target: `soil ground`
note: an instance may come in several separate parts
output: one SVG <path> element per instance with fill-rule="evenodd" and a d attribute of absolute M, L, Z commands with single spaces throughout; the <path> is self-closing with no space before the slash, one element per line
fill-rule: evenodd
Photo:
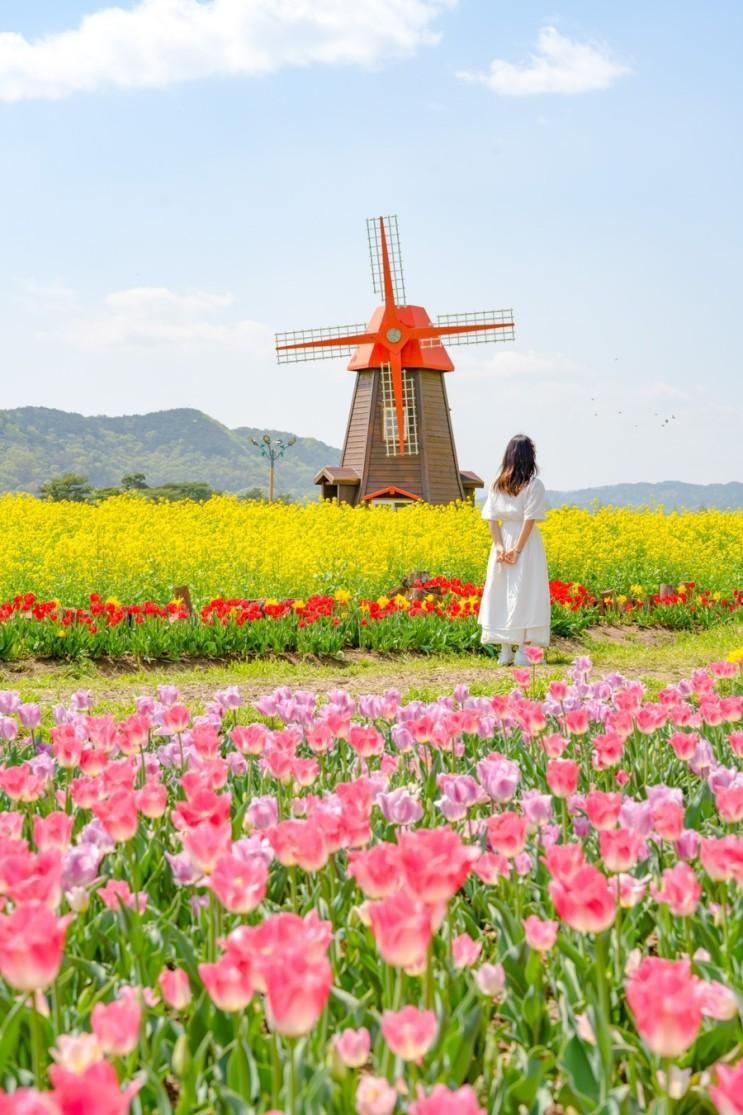
<path fill-rule="evenodd" d="M 364 651 L 347 651 L 341 657 L 322 660 L 291 655 L 248 660 L 183 662 L 147 664 L 135 661 L 58 663 L 28 660 L 0 664 L 0 689 L 19 689 L 23 699 L 53 703 L 66 699 L 77 688 L 91 689 L 98 708 L 129 709 L 138 695 L 152 692 L 159 683 L 176 684 L 184 701 L 198 706 L 226 685 L 238 685 L 245 700 L 252 700 L 280 685 L 321 690 L 343 687 L 355 693 L 378 692 L 391 687 L 399 688 L 406 697 L 431 698 L 465 682 L 474 693 L 491 693 L 508 689 L 513 683 L 511 671 L 498 666 L 495 658 L 478 655 L 427 656 L 423 655 L 377 655 Z M 543 683 L 564 674 L 565 668 L 577 655 L 591 655 L 598 676 L 615 671 L 644 680 L 652 691 L 688 675 L 694 668 L 723 657 L 743 645 L 743 624 L 737 623 L 691 633 L 623 626 L 594 628 L 575 640 L 556 637 L 548 652 L 546 664 L 537 668 L 537 679 Z"/>

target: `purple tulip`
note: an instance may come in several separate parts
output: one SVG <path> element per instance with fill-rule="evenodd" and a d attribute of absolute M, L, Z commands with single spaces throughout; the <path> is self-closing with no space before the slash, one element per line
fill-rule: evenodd
<path fill-rule="evenodd" d="M 514 796 L 520 779 L 520 770 L 518 764 L 508 759 L 483 759 L 477 765 L 477 772 L 479 780 L 485 791 L 492 800 L 499 802 L 507 802 Z"/>
<path fill-rule="evenodd" d="M 32 730 L 40 726 L 41 721 L 41 709 L 39 705 L 35 703 L 21 704 L 17 711 L 19 719 L 23 727 Z"/>
<path fill-rule="evenodd" d="M 19 691 L 4 690 L 0 692 L 0 713 L 7 715 L 15 713 L 22 704 Z"/>
<path fill-rule="evenodd" d="M 540 828 L 547 824 L 552 819 L 552 796 L 548 794 L 543 794 L 536 790 L 529 790 L 522 795 L 522 810 L 530 824 Z"/>
<path fill-rule="evenodd" d="M 18 723 L 14 718 L 6 716 L 0 716 L 0 740 L 8 742 L 15 740 L 18 734 Z"/>
<path fill-rule="evenodd" d="M 274 825 L 278 822 L 278 807 L 276 798 L 270 795 L 265 795 L 252 798 L 245 815 L 245 828 L 253 828 L 261 831 Z"/>
<path fill-rule="evenodd" d="M 389 793 L 382 793 L 377 796 L 377 802 L 386 820 L 392 824 L 405 826 L 417 822 L 423 816 L 423 810 L 420 804 L 403 786 Z"/>
<path fill-rule="evenodd" d="M 78 887 L 86 887 L 92 884 L 98 875 L 98 871 L 104 852 L 94 843 L 81 842 L 66 851 L 63 858 L 62 886 L 65 891 Z"/>
<path fill-rule="evenodd" d="M 196 882 L 199 877 L 199 874 L 192 861 L 186 852 L 182 852 L 175 854 L 166 852 L 165 857 L 170 865 L 174 881 L 179 886 L 189 886 Z"/>

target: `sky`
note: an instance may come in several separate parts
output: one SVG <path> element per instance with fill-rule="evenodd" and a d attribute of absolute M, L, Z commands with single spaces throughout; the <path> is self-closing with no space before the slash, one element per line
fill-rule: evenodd
<path fill-rule="evenodd" d="M 0 388 L 3 407 L 48 406 L 90 414 L 132 414 L 178 406 L 196 407 L 227 424 L 284 429 L 341 445 L 354 380 L 341 359 L 277 367 L 273 351 L 273 332 L 362 321 L 375 309 L 364 223 L 369 215 L 398 214 L 408 300 L 432 314 L 514 307 L 516 343 L 451 348 L 456 370 L 446 377 L 460 464 L 490 478 L 512 433 L 526 432 L 536 440 L 543 478 L 550 489 L 672 479 L 701 483 L 743 480 L 741 290 L 743 163 L 741 144 L 743 5 L 738 1 L 493 0 L 118 0 L 0 0 Z"/>

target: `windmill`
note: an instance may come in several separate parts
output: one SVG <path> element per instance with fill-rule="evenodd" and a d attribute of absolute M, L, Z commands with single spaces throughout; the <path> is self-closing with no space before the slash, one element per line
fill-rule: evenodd
<path fill-rule="evenodd" d="M 407 304 L 396 215 L 366 221 L 374 292 L 383 299 L 368 322 L 275 334 L 278 364 L 351 356 L 348 368 L 357 374 L 340 467 L 327 466 L 314 478 L 324 497 L 351 503 L 380 502 L 399 504 L 415 499 L 438 504 L 474 496 L 474 489 L 484 484 L 474 473 L 459 471 L 444 377 L 455 368 L 444 345 L 514 340 L 513 316 L 510 310 L 440 315 L 434 325 L 423 307 Z"/>

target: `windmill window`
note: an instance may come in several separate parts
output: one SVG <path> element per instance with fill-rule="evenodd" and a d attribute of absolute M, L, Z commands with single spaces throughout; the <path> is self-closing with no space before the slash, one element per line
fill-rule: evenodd
<path fill-rule="evenodd" d="M 387 457 L 401 455 L 398 432 L 397 419 L 390 365 L 385 363 L 381 368 L 383 415 L 383 435 Z M 418 453 L 418 436 L 414 381 L 404 369 L 402 373 L 403 387 L 403 422 L 405 433 L 405 444 L 404 451 L 406 455 L 414 455 Z"/>

